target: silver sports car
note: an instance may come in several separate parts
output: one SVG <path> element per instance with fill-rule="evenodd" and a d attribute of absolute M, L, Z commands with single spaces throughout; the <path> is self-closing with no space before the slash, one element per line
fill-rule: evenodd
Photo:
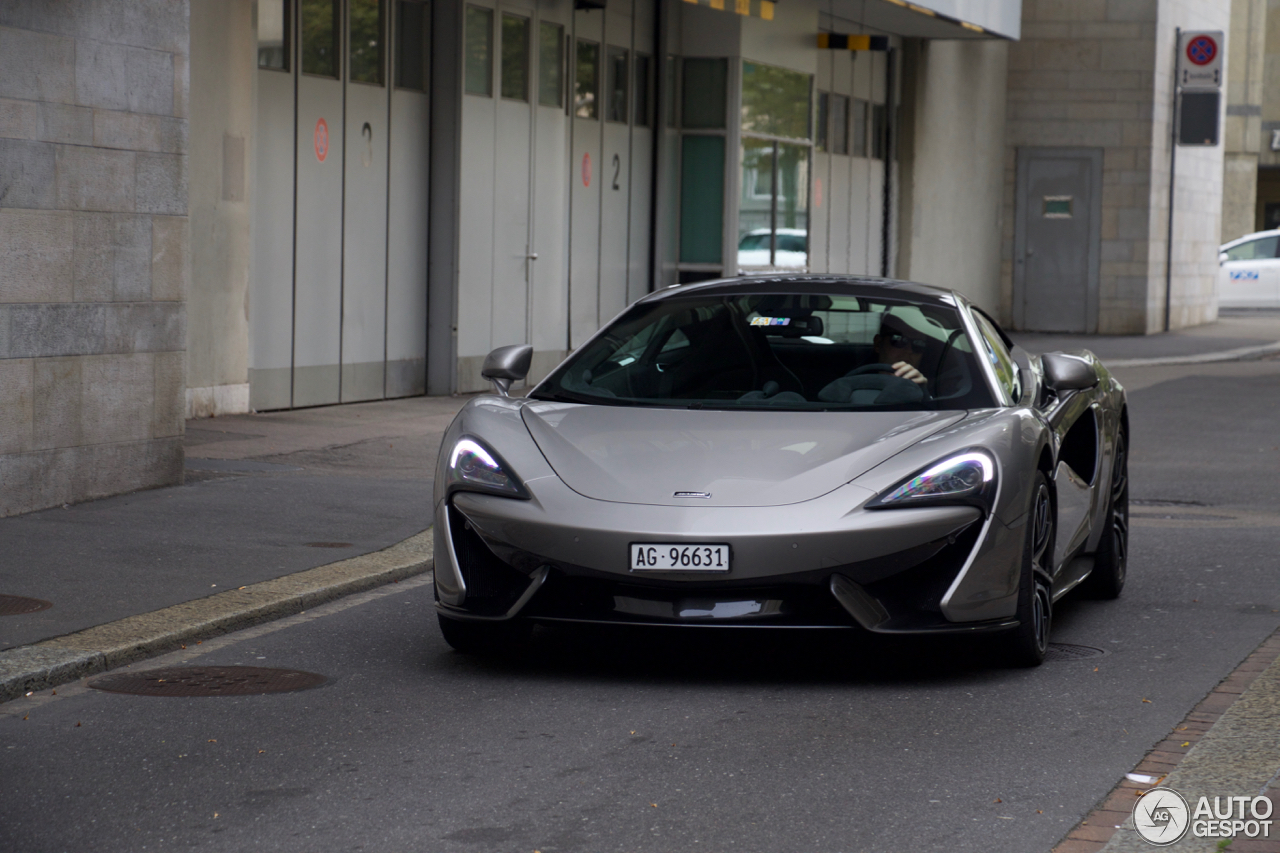
<path fill-rule="evenodd" d="M 1055 601 L 1078 585 L 1105 599 L 1119 595 L 1125 579 L 1128 519 L 1126 398 L 1122 387 L 1090 352 L 1031 355 L 1014 344 L 992 319 L 957 293 L 919 284 L 877 279 L 811 275 L 743 278 L 671 287 L 635 302 L 520 399 L 506 394 L 529 370 L 531 347 L 510 345 L 491 352 L 482 370 L 498 391 L 467 402 L 445 434 L 435 485 L 435 586 L 440 627 L 448 643 L 460 651 L 498 650 L 522 643 L 536 623 L 847 628 L 887 634 L 992 633 L 1015 664 L 1036 665 L 1047 651 Z"/>

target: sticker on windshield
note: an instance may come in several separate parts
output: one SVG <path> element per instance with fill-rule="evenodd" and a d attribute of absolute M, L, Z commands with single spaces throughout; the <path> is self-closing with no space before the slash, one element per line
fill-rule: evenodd
<path fill-rule="evenodd" d="M 756 317 L 751 320 L 751 326 L 788 326 L 791 318 L 779 317 Z"/>

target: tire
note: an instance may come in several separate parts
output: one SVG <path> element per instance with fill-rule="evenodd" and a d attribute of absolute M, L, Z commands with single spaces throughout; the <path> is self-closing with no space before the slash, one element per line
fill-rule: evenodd
<path fill-rule="evenodd" d="M 1056 519 L 1052 497 L 1047 481 L 1042 472 L 1037 472 L 1031 510 L 1028 519 L 1022 567 L 1019 584 L 1017 615 L 1020 625 L 1004 636 L 1004 650 L 1010 665 L 1021 667 L 1035 667 L 1042 663 L 1047 652 L 1052 625 L 1053 604 L 1049 569 L 1044 562 L 1052 560 Z"/>
<path fill-rule="evenodd" d="M 523 620 L 473 622 L 449 618 L 437 613 L 440 630 L 447 644 L 460 653 L 495 656 L 509 656 L 523 650 L 531 638 L 533 626 L 531 622 Z"/>
<path fill-rule="evenodd" d="M 1101 540 L 1094 558 L 1094 567 L 1082 585 L 1082 590 L 1087 596 L 1098 599 L 1111 600 L 1119 597 L 1125 584 L 1127 569 L 1129 520 L 1129 484 L 1127 466 L 1127 433 L 1122 426 L 1118 434 L 1107 508 Z"/>

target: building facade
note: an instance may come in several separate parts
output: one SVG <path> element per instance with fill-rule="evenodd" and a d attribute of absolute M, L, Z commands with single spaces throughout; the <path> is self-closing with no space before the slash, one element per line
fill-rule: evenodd
<path fill-rule="evenodd" d="M 758 270 L 894 275 L 959 289 L 1014 328 L 1141 333 L 1211 320 L 1224 165 L 1222 145 L 1178 153 L 1172 242 L 1168 238 L 1174 28 L 1230 29 L 1230 4 L 1186 0 L 532 0 L 6 0 L 0 3 L 0 476 L 6 514 L 179 479 L 181 418 L 483 390 L 479 365 L 494 346 L 532 343 L 535 381 L 632 301 L 657 287 Z"/>

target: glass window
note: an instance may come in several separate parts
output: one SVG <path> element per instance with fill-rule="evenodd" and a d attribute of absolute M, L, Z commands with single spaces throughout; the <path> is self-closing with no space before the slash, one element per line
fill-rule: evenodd
<path fill-rule="evenodd" d="M 1021 389 L 1019 371 L 1004 343 L 1002 336 L 989 319 L 979 312 L 974 311 L 973 315 L 981 333 L 984 353 L 992 364 L 998 381 L 1010 400 L 1016 402 L 1021 398 Z"/>
<path fill-rule="evenodd" d="M 337 50 L 338 24 L 338 0 L 301 0 L 301 48 L 302 60 L 301 69 L 303 73 L 332 77 L 338 77 L 338 54 Z"/>
<path fill-rule="evenodd" d="M 742 132 L 807 140 L 810 136 L 810 102 L 811 79 L 810 75 L 750 62 L 743 62 Z"/>
<path fill-rule="evenodd" d="M 745 137 L 742 144 L 742 194 L 739 202 L 738 267 L 740 272 L 782 269 L 794 270 L 807 268 L 808 183 L 808 146 Z"/>
<path fill-rule="evenodd" d="M 722 258 L 723 197 L 724 189 L 725 141 L 722 135 L 685 135 L 682 140 L 681 163 L 680 224 L 680 261 L 687 263 L 720 263 Z"/>
<path fill-rule="evenodd" d="M 539 32 L 539 104 L 546 106 L 563 107 L 563 84 L 564 52 L 563 26 L 541 21 Z"/>
<path fill-rule="evenodd" d="M 849 97 L 840 95 L 832 95 L 831 104 L 830 130 L 831 144 L 831 152 L 835 154 L 847 155 L 849 153 L 848 146 L 848 122 L 847 117 L 849 106 Z"/>
<path fill-rule="evenodd" d="M 349 51 L 349 73 L 351 81 L 381 85 L 383 81 L 383 0 L 349 0 L 349 32 L 350 36 Z"/>
<path fill-rule="evenodd" d="M 650 57 L 642 54 L 637 54 L 635 58 L 634 93 L 634 125 L 640 127 L 648 127 L 650 123 L 650 95 L 651 85 L 649 67 L 650 69 Z"/>
<path fill-rule="evenodd" d="M 628 118 L 627 112 L 628 104 L 628 77 L 629 53 L 626 49 L 611 46 L 607 48 L 608 61 L 607 66 L 607 87 L 608 99 L 606 117 L 607 121 L 627 123 Z"/>
<path fill-rule="evenodd" d="M 409 0 L 396 0 L 396 55 L 395 86 L 425 92 L 427 78 L 427 29 L 428 18 L 425 4 Z"/>
<path fill-rule="evenodd" d="M 851 141 L 851 152 L 853 156 L 866 158 L 867 154 L 867 124 L 868 102 L 860 99 L 853 99 L 850 107 Z"/>
<path fill-rule="evenodd" d="M 466 11 L 465 56 L 465 91 L 469 94 L 488 96 L 492 94 L 493 10 L 468 5 Z"/>
<path fill-rule="evenodd" d="M 1273 235 L 1239 244 L 1226 251 L 1227 259 L 1232 261 L 1276 258 L 1278 237 Z"/>
<path fill-rule="evenodd" d="M 830 96 L 827 92 L 818 92 L 817 99 L 817 110 L 815 132 L 815 146 L 818 151 L 824 152 L 828 150 L 828 120 Z"/>
<path fill-rule="evenodd" d="M 739 201 L 738 264 L 740 268 L 761 268 L 772 266 L 773 238 L 774 141 L 747 138 L 742 140 L 742 163 L 741 196 Z"/>
<path fill-rule="evenodd" d="M 594 119 L 598 118 L 598 94 L 599 44 L 590 41 L 578 40 L 577 47 L 574 100 L 574 112 L 578 118 Z"/>
<path fill-rule="evenodd" d="M 693 59 L 683 60 L 681 114 L 683 127 L 689 129 L 717 129 L 725 127 L 726 118 L 725 114 L 727 71 L 727 61 L 723 59 Z"/>
<path fill-rule="evenodd" d="M 289 3 L 285 0 L 259 0 L 258 9 L 258 68 L 289 71 L 288 40 L 285 35 L 289 32 Z"/>
<path fill-rule="evenodd" d="M 633 305 L 604 331 L 558 367 L 534 395 L 540 399 L 632 407 L 657 406 L 801 411 L 884 409 L 910 411 L 988 408 L 995 404 L 987 385 L 981 381 L 977 359 L 955 307 L 886 297 L 870 291 L 863 295 L 812 293 L 718 293 L 713 291 Z M 925 383 L 892 377 L 874 366 L 892 359 L 908 361 L 920 371 Z"/>
<path fill-rule="evenodd" d="M 504 14 L 502 18 L 501 65 L 501 96 L 510 100 L 528 101 L 529 77 L 529 19 L 512 15 Z"/>
<path fill-rule="evenodd" d="M 885 160 L 887 153 L 887 111 L 885 106 L 881 104 L 872 104 L 870 108 L 871 116 L 871 154 L 874 159 Z"/>

